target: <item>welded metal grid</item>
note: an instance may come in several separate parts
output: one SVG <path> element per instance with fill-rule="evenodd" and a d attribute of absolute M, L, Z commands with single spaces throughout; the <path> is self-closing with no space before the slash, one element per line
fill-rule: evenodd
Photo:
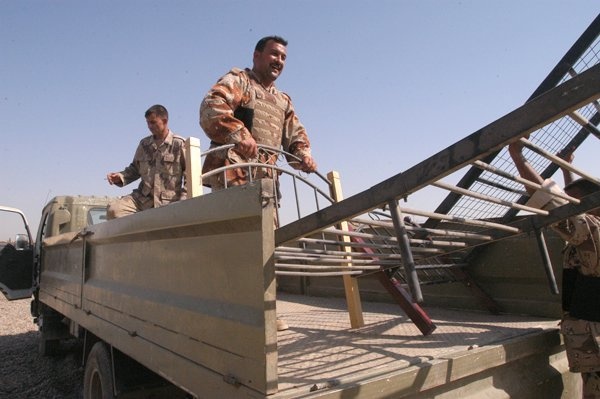
<path fill-rule="evenodd" d="M 584 71 L 597 64 L 600 57 L 600 40 L 598 37 L 595 42 L 591 45 L 588 48 L 580 58 L 573 64 L 573 68 L 578 74 Z M 565 76 L 561 82 L 561 83 L 567 80 L 569 76 Z"/>
<path fill-rule="evenodd" d="M 569 116 L 565 116 L 531 134 L 530 141 L 537 146 L 553 154 L 565 149 L 577 134 L 581 131 L 582 127 Z M 524 193 L 522 185 L 518 183 L 485 170 L 468 188 L 471 191 L 512 202 L 518 202 Z M 491 219 L 504 217 L 510 209 L 505 206 L 474 198 L 462 196 L 447 214 L 472 219 Z M 578 61 L 573 65 L 573 70 L 578 74 L 600 62 L 600 38 L 597 38 Z M 506 148 L 503 148 L 490 164 L 495 167 L 511 174 L 517 174 L 516 168 L 510 157 Z M 524 148 L 524 154 L 535 169 L 539 171 L 545 170 L 551 163 L 547 158 Z M 590 104 L 577 111 L 589 121 L 597 112 L 596 108 Z M 565 82 L 572 77 L 568 73 L 561 79 L 560 83 Z"/>

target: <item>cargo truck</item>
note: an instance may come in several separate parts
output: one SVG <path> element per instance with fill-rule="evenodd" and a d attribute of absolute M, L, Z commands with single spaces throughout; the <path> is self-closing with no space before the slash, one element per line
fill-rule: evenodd
<path fill-rule="evenodd" d="M 40 354 L 54 354 L 61 340 L 77 338 L 83 342 L 84 398 L 189 398 L 341 398 L 350 395 L 361 398 L 418 397 L 422 394 L 472 392 L 489 395 L 490 388 L 501 378 L 521 378 L 521 382 L 511 387 L 514 392 L 549 392 L 557 386 L 564 387 L 566 398 L 576 389 L 577 380 L 569 376 L 554 321 L 541 318 L 522 318 L 519 325 L 514 317 L 497 318 L 461 312 L 462 322 L 438 320 L 443 324 L 426 342 L 419 339 L 419 331 L 404 319 L 393 310 L 387 323 L 403 325 L 389 332 L 373 333 L 382 308 L 371 314 L 366 303 L 366 326 L 353 331 L 336 302 L 304 303 L 305 296 L 285 296 L 277 311 L 287 311 L 290 331 L 276 332 L 276 300 L 273 211 L 261 198 L 261 182 L 205 195 L 104 223 L 107 197 L 60 196 L 51 200 L 43 211 L 37 234 L 28 246 L 3 251 L 0 258 L 0 289 L 10 300 L 33 297 L 31 311 L 40 331 Z M 533 370 L 535 379 L 518 377 Z M 301 313 L 292 310 L 303 305 Z M 372 342 L 365 347 L 360 341 Z M 487 323 L 486 332 L 479 331 Z"/>
<path fill-rule="evenodd" d="M 84 399 L 113 398 L 166 389 L 165 397 L 228 398 L 296 398 L 545 397 L 575 398 L 580 376 L 568 372 L 564 349 L 556 327 L 561 301 L 541 292 L 546 274 L 552 293 L 558 293 L 554 270 L 560 262 L 560 240 L 541 231 L 559 220 L 600 206 L 600 195 L 595 194 L 548 212 L 524 207 L 523 182 L 490 162 L 502 158 L 501 150 L 511 141 L 540 137 L 540 147 L 526 140 L 528 148 L 545 158 L 544 177 L 550 177 L 562 163 L 555 156 L 554 141 L 577 147 L 591 134 L 598 136 L 600 69 L 591 49 L 600 33 L 599 16 L 526 104 L 418 164 L 350 198 L 342 199 L 334 173 L 329 175 L 329 189 L 322 190 L 310 185 L 315 195 L 325 197 L 329 203 L 301 216 L 275 229 L 278 195 L 264 196 L 273 186 L 272 181 L 258 180 L 205 195 L 200 192 L 199 146 L 187 140 L 189 199 L 106 222 L 107 197 L 62 196 L 54 198 L 43 209 L 36 236 L 32 236 L 21 211 L 3 206 L 0 210 L 22 216 L 24 232 L 0 250 L 0 289 L 9 300 L 32 298 L 31 312 L 40 330 L 40 353 L 52 354 L 62 339 L 74 337 L 83 341 Z M 367 275 L 364 294 L 379 298 L 371 283 L 378 280 L 411 320 L 412 331 L 388 334 L 408 319 L 402 314 L 383 319 L 382 307 L 370 307 L 364 320 L 356 277 Z M 450 191 L 435 212 L 416 210 L 399 203 L 425 187 Z M 305 304 L 308 293 L 329 294 L 344 292 L 349 318 L 341 327 L 335 317 L 341 308 Z M 449 318 L 439 310 L 434 321 L 420 305 L 425 297 L 429 303 L 463 310 Z M 276 318 L 286 305 L 292 326 L 288 332 L 276 332 Z M 465 167 L 470 168 L 456 186 L 441 180 Z M 472 216 L 479 206 L 483 209 L 503 208 L 501 213 Z M 277 282 L 297 297 L 277 296 Z M 427 217 L 425 223 L 412 223 L 405 214 Z M 545 268 L 533 269 L 539 258 L 533 248 L 539 248 Z M 475 295 L 481 307 L 465 300 L 466 292 Z M 317 277 L 331 283 L 331 275 L 339 285 L 315 284 Z M 471 312 L 489 309 L 496 319 Z M 460 202 L 467 196 L 481 202 L 476 204 Z M 291 185 L 306 181 L 305 176 L 297 175 Z M 594 175 L 575 170 L 589 180 Z M 266 166 L 247 164 L 248 169 Z"/>

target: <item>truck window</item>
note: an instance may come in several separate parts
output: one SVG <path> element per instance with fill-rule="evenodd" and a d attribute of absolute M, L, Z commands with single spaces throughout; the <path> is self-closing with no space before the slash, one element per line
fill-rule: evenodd
<path fill-rule="evenodd" d="M 98 207 L 94 208 L 91 208 L 88 212 L 88 225 L 93 225 L 101 223 L 106 221 L 107 219 L 107 208 L 103 207 Z"/>

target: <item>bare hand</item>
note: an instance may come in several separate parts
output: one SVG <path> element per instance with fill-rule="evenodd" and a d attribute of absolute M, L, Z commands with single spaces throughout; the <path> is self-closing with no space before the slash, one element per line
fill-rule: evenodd
<path fill-rule="evenodd" d="M 573 162 L 574 158 L 574 154 L 575 148 L 574 146 L 570 146 L 565 148 L 557 153 L 557 156 L 567 162 L 571 164 Z"/>
<path fill-rule="evenodd" d="M 106 178 L 110 185 L 116 184 L 114 185 L 122 185 L 123 182 L 122 181 L 119 173 L 114 172 L 112 173 L 107 174 Z"/>
<path fill-rule="evenodd" d="M 300 168 L 303 171 L 308 173 L 317 171 L 317 165 L 312 156 L 304 156 L 301 163 Z"/>
<path fill-rule="evenodd" d="M 237 152 L 245 158 L 253 158 L 257 156 L 258 152 L 258 148 L 256 142 L 252 136 L 248 136 L 236 144 L 234 148 Z"/>

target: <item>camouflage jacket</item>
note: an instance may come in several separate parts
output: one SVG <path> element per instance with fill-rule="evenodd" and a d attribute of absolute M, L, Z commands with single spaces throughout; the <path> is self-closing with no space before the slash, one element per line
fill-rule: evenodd
<path fill-rule="evenodd" d="M 579 272 L 585 276 L 600 277 L 600 243 L 598 234 L 600 226 L 600 219 L 596 216 L 588 214 L 581 214 L 567 219 L 551 226 L 567 242 L 567 246 L 564 251 L 565 257 L 563 264 L 565 268 L 578 268 Z"/>
<path fill-rule="evenodd" d="M 551 226 L 567 243 L 564 253 L 564 258 L 563 267 L 568 268 L 577 268 L 580 273 L 586 276 L 596 277 L 600 277 L 600 218 L 591 214 L 583 213 L 565 219 Z M 527 205 L 548 210 L 567 204 L 566 200 L 552 195 L 540 190 L 534 193 Z M 553 180 L 547 179 L 542 186 L 553 192 L 560 193 L 564 193 Z"/>
<path fill-rule="evenodd" d="M 252 71 L 248 69 L 242 70 L 235 68 L 219 79 L 204 98 L 200 108 L 200 124 L 211 141 L 211 148 L 226 144 L 234 144 L 242 140 L 246 134 L 251 134 L 258 144 L 265 144 L 280 148 L 301 158 L 306 155 L 311 155 L 310 148 L 310 143 L 304 127 L 300 122 L 295 112 L 290 98 L 284 93 L 279 91 L 273 86 L 267 90 L 261 85 Z M 219 152 L 208 154 L 204 162 L 203 174 L 224 165 L 227 158 L 232 163 L 248 161 L 243 159 L 232 150 L 227 153 Z M 276 159 L 269 159 L 267 163 L 273 163 Z"/>
<path fill-rule="evenodd" d="M 133 161 L 120 174 L 124 186 L 136 180 L 141 178 L 138 188 L 133 191 L 132 196 L 143 204 L 151 200 L 155 208 L 176 201 L 186 199 L 187 194 L 184 183 L 184 174 L 186 165 L 184 139 L 169 130 L 168 136 L 158 147 L 152 136 L 145 137 L 140 142 L 136 150 Z"/>

